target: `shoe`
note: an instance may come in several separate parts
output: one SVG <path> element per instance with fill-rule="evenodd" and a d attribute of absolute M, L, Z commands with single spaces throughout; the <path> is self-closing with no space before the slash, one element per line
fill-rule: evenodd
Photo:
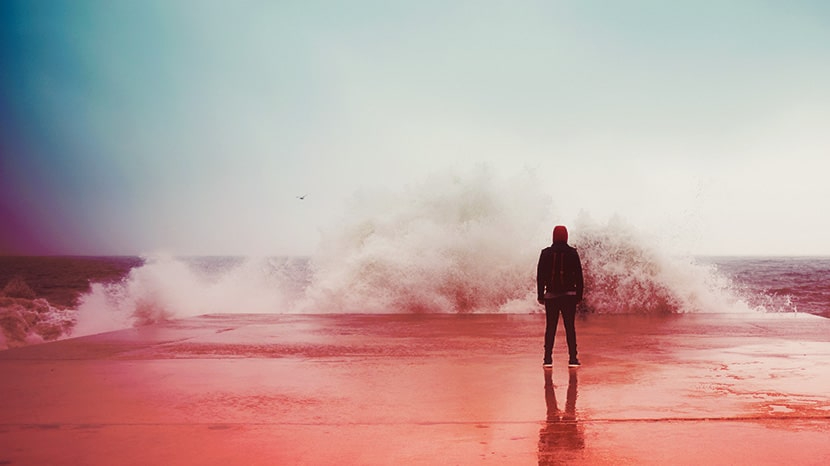
<path fill-rule="evenodd" d="M 543 368 L 547 369 L 551 369 L 552 367 L 553 366 L 551 361 L 544 361 L 543 364 Z"/>
<path fill-rule="evenodd" d="M 569 369 L 570 368 L 574 368 L 582 366 L 581 365 L 579 361 L 576 357 L 572 358 L 571 358 L 568 364 Z"/>

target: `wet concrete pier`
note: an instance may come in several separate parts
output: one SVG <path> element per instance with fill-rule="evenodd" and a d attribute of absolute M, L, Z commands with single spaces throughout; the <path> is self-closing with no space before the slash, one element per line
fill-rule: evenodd
<path fill-rule="evenodd" d="M 124 464 L 265 464 L 829 464 L 830 452 L 830 320 L 804 314 L 705 314 L 661 316 L 584 316 L 577 320 L 581 368 L 568 370 L 563 329 L 557 337 L 553 371 L 540 367 L 544 317 L 538 315 L 211 315 L 0 352 L 0 465 L 74 464 L 99 465 Z"/>

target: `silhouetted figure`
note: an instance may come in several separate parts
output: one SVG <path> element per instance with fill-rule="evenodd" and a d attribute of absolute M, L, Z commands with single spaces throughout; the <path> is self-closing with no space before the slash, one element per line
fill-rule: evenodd
<path fill-rule="evenodd" d="M 584 284 L 581 263 L 577 250 L 567 244 L 568 234 L 566 227 L 559 225 L 554 228 L 552 245 L 542 250 L 540 256 L 537 268 L 537 288 L 538 302 L 545 305 L 546 319 L 546 326 L 543 364 L 547 367 L 552 367 L 552 353 L 560 312 L 563 319 L 569 352 L 569 367 L 576 367 L 580 365 L 577 355 L 577 347 L 575 327 L 576 304 L 582 300 Z"/>
<path fill-rule="evenodd" d="M 546 420 L 540 431 L 538 450 L 539 465 L 568 464 L 575 459 L 577 453 L 584 448 L 584 432 L 582 426 L 578 423 L 576 415 L 577 383 L 577 370 L 570 369 L 566 401 L 564 414 L 558 408 L 552 378 L 552 371 L 544 371 L 545 382 Z"/>

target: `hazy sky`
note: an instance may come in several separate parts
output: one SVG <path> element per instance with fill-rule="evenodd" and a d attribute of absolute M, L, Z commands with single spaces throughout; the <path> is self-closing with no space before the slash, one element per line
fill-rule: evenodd
<path fill-rule="evenodd" d="M 821 1 L 446 1 L 273 1 L 125 0 L 11 1 L 0 1 L 0 253 L 133 254 L 163 250 L 181 254 L 310 254 L 316 249 L 322 224 L 343 213 L 344 203 L 358 190 L 397 189 L 438 173 L 484 165 L 497 174 L 537 171 L 559 214 L 554 223 L 569 223 L 581 210 L 601 222 L 615 215 L 643 230 L 666 236 L 681 251 L 699 254 L 830 254 L 830 182 L 830 3 Z"/>

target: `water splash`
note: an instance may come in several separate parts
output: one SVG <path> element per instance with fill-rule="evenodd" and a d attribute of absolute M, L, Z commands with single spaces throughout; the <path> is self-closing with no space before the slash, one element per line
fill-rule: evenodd
<path fill-rule="evenodd" d="M 598 224 L 583 216 L 577 223 L 573 242 L 578 245 L 583 261 L 586 289 L 584 306 L 589 312 L 604 313 L 630 313 L 643 314 L 697 312 L 744 312 L 753 310 L 736 284 L 712 265 L 701 264 L 687 256 L 673 256 L 662 251 L 655 241 L 651 241 L 618 218 L 614 218 L 604 225 Z"/>
<path fill-rule="evenodd" d="M 555 214 L 551 199 L 539 188 L 543 184 L 528 170 L 507 178 L 482 168 L 471 173 L 435 175 L 398 191 L 358 192 L 347 206 L 345 215 L 323 230 L 319 251 L 311 258 L 176 258 L 163 255 L 148 257 L 118 282 L 93 284 L 75 309 L 58 308 L 33 297 L 21 283 L 12 283 L 0 304 L 0 348 L 68 336 L 78 336 L 208 313 L 480 313 L 493 312 L 516 313 L 543 312 L 536 301 L 535 272 L 540 250 L 549 244 L 552 225 L 568 222 Z M 701 264 L 691 258 L 668 255 L 657 244 L 618 218 L 600 224 L 584 215 L 570 223 L 571 243 L 579 249 L 585 273 L 586 290 L 583 310 L 594 313 L 744 312 L 754 310 L 793 310 L 779 299 L 764 299 L 736 285 L 713 265 Z"/>
<path fill-rule="evenodd" d="M 76 316 L 73 311 L 54 307 L 47 300 L 40 298 L 34 299 L 7 297 L 0 296 L 0 349 L 4 349 L 55 340 L 65 336 L 70 333 L 76 322 Z"/>
<path fill-rule="evenodd" d="M 312 279 L 303 308 L 308 311 L 363 313 L 388 312 L 496 312 L 504 305 L 528 294 L 531 285 L 529 271 L 535 270 L 536 245 L 549 217 L 550 198 L 529 187 L 538 181 L 528 172 L 509 179 L 499 179 L 483 168 L 470 175 L 436 175 L 419 184 L 397 192 L 362 193 L 353 199 L 347 210 L 349 215 L 324 232 L 320 251 L 312 259 Z"/>
<path fill-rule="evenodd" d="M 120 282 L 108 284 L 93 284 L 91 292 L 82 297 L 78 312 L 78 323 L 71 335 L 76 336 L 138 325 L 145 325 L 165 320 L 214 313 L 282 313 L 301 292 L 302 278 L 297 276 L 297 271 L 304 268 L 304 260 L 285 258 L 202 258 L 184 259 L 161 255 L 147 258 L 144 265 L 134 269 Z"/>
<path fill-rule="evenodd" d="M 536 188 L 541 184 L 530 172 L 511 178 L 497 178 L 485 169 L 466 176 L 451 175 L 438 176 L 399 192 L 386 192 L 357 196 L 348 210 L 349 215 L 325 233 L 322 252 L 313 259 L 313 276 L 304 308 L 320 312 L 453 312 L 540 312 L 535 290 L 535 271 L 540 249 L 549 244 L 552 225 L 563 222 L 554 214 L 551 201 Z M 572 226 L 572 243 L 578 247 L 584 266 L 586 281 L 585 311 L 600 313 L 633 313 L 724 312 L 749 311 L 750 307 L 732 282 L 711 266 L 700 265 L 688 257 L 672 257 L 618 218 L 601 225 L 582 215 Z"/>

